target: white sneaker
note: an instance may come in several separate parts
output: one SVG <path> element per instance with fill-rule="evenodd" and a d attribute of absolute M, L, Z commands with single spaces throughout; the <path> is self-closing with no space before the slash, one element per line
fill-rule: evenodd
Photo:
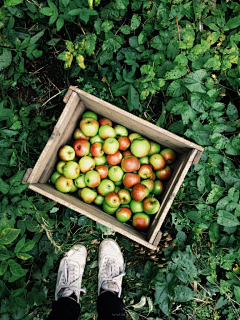
<path fill-rule="evenodd" d="M 124 269 L 125 271 L 125 266 L 123 256 L 120 248 L 118 244 L 114 240 L 110 239 L 106 239 L 101 242 L 99 249 L 99 257 L 98 261 L 99 265 L 98 282 L 98 295 L 100 294 L 100 290 L 110 291 L 118 293 L 118 297 L 120 297 L 122 289 L 122 279 L 125 274 Z"/>
<path fill-rule="evenodd" d="M 55 299 L 57 300 L 63 297 L 68 297 L 74 293 L 77 298 L 77 303 L 79 300 L 80 292 L 85 292 L 85 289 L 81 288 L 82 278 L 86 262 L 87 252 L 85 246 L 81 245 L 74 245 L 69 251 L 65 253 L 65 256 L 60 262 L 57 279 L 55 294 Z"/>

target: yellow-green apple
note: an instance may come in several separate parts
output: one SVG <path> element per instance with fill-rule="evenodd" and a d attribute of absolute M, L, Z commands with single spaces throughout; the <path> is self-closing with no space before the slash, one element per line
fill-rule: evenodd
<path fill-rule="evenodd" d="M 95 160 L 92 158 L 88 156 L 85 156 L 81 158 L 79 162 L 80 169 L 82 173 L 87 173 L 89 171 L 94 169 L 95 167 Z"/>
<path fill-rule="evenodd" d="M 139 159 L 141 165 L 142 164 L 149 164 L 149 157 L 147 156 Z"/>
<path fill-rule="evenodd" d="M 126 207 L 120 207 L 122 208 L 118 208 L 116 212 L 116 216 L 117 220 L 123 223 L 124 223 L 131 219 L 132 213 L 130 209 Z"/>
<path fill-rule="evenodd" d="M 119 145 L 119 150 L 123 151 L 127 150 L 130 145 L 130 141 L 128 137 L 124 136 L 122 136 L 118 139 Z"/>
<path fill-rule="evenodd" d="M 123 184 L 123 180 L 119 180 L 121 181 L 116 181 L 114 182 L 115 186 L 119 186 Z"/>
<path fill-rule="evenodd" d="M 114 192 L 118 193 L 121 189 L 119 186 L 115 185 L 115 187 Z"/>
<path fill-rule="evenodd" d="M 82 189 L 79 189 L 78 193 L 80 197 L 81 197 L 83 201 L 87 203 L 93 203 L 97 196 L 97 192 L 89 188 L 86 187 Z"/>
<path fill-rule="evenodd" d="M 119 196 L 116 192 L 112 192 L 108 193 L 105 197 L 105 201 L 108 206 L 113 207 L 119 207 L 121 203 L 121 200 Z"/>
<path fill-rule="evenodd" d="M 143 206 L 142 202 L 134 201 L 136 200 L 131 200 L 130 204 L 130 208 L 133 213 L 136 213 L 143 212 Z"/>
<path fill-rule="evenodd" d="M 61 192 L 64 193 L 69 193 L 72 188 L 73 184 L 73 180 L 65 177 L 63 176 L 61 176 L 56 180 L 55 185 L 56 189 Z"/>
<path fill-rule="evenodd" d="M 103 211 L 109 214 L 114 214 L 118 208 L 119 207 L 110 207 L 104 200 L 103 205 Z"/>
<path fill-rule="evenodd" d="M 146 179 L 146 180 L 141 181 L 141 184 L 145 185 L 149 190 L 149 192 L 152 192 L 154 188 L 154 181 L 150 179 Z"/>
<path fill-rule="evenodd" d="M 141 158 L 147 156 L 150 150 L 150 142 L 146 139 L 142 137 L 135 139 L 131 144 L 130 149 L 133 155 L 139 158 Z"/>
<path fill-rule="evenodd" d="M 139 175 L 135 173 L 126 173 L 123 177 L 123 183 L 126 188 L 130 188 L 139 183 L 140 183 L 140 179 L 141 180 Z"/>
<path fill-rule="evenodd" d="M 88 171 L 85 176 L 85 182 L 87 186 L 87 187 L 94 188 L 98 187 L 101 181 L 101 180 L 100 176 L 98 172 L 94 170 L 90 170 L 92 171 Z"/>
<path fill-rule="evenodd" d="M 96 135 L 95 136 L 90 138 L 90 143 L 92 144 L 96 142 L 100 142 L 103 143 L 104 141 L 98 134 Z"/>
<path fill-rule="evenodd" d="M 75 153 L 74 149 L 70 146 L 68 145 L 64 145 L 66 146 L 63 146 L 59 149 L 58 154 L 59 158 L 64 161 L 70 161 L 74 159 L 75 157 Z"/>
<path fill-rule="evenodd" d="M 80 128 L 84 135 L 88 137 L 93 137 L 98 133 L 99 125 L 98 121 L 92 118 L 85 118 L 80 121 Z"/>
<path fill-rule="evenodd" d="M 160 170 L 164 168 L 166 164 L 166 162 L 162 155 L 158 154 L 154 154 L 150 156 L 149 161 L 149 162 L 152 166 L 155 171 L 156 171 Z"/>
<path fill-rule="evenodd" d="M 123 177 L 124 172 L 123 171 L 121 168 L 122 167 L 117 166 L 113 166 L 109 169 L 108 174 L 109 179 L 110 179 L 115 182 L 121 181 Z"/>
<path fill-rule="evenodd" d="M 142 137 L 141 136 L 139 133 L 131 133 L 128 137 L 132 143 L 135 139 Z"/>
<path fill-rule="evenodd" d="M 135 185 L 134 185 L 132 190 L 131 193 L 132 200 L 133 198 L 134 200 L 139 202 L 143 201 L 144 198 L 148 197 L 149 193 L 149 189 L 144 185 L 140 183 Z"/>
<path fill-rule="evenodd" d="M 97 190 L 98 194 L 102 195 L 104 197 L 109 193 L 114 191 L 115 190 L 115 186 L 113 182 L 112 181 L 108 179 L 103 179 L 105 180 L 102 180 L 100 184 L 97 188 Z"/>
<path fill-rule="evenodd" d="M 121 163 L 122 157 L 122 155 L 120 151 L 119 150 L 114 154 L 108 154 L 107 156 L 107 160 L 108 164 L 113 166 L 118 164 Z"/>
<path fill-rule="evenodd" d="M 104 141 L 103 146 L 103 150 L 106 154 L 110 154 L 110 155 L 114 154 L 118 151 L 119 147 L 119 145 L 118 141 L 114 138 L 108 138 Z"/>
<path fill-rule="evenodd" d="M 96 166 L 101 165 L 103 165 L 107 163 L 107 159 L 105 155 L 98 157 L 94 157 L 94 159 Z"/>
<path fill-rule="evenodd" d="M 96 157 L 100 157 L 104 155 L 104 153 L 103 148 L 102 150 L 103 144 L 100 142 L 96 142 L 92 144 L 90 150 L 90 151 L 92 155 L 92 156 Z"/>
<path fill-rule="evenodd" d="M 99 118 L 99 122 L 98 120 L 100 127 L 104 125 L 108 125 L 112 127 L 112 121 L 109 119 L 105 118 L 101 118 L 100 120 Z"/>
<path fill-rule="evenodd" d="M 105 179 L 108 175 L 108 167 L 105 165 L 99 165 L 97 166 L 96 166 L 95 170 L 96 168 L 96 170 L 99 174 L 101 179 Z"/>
<path fill-rule="evenodd" d="M 123 152 L 122 153 L 123 157 L 126 157 L 132 155 L 131 151 L 129 150 L 130 149 L 126 150 Z"/>
<path fill-rule="evenodd" d="M 118 126 L 117 124 L 114 128 L 116 133 L 116 136 L 117 138 L 125 136 L 127 137 L 128 135 L 128 129 L 127 131 L 126 127 L 123 126 L 118 124 Z"/>
<path fill-rule="evenodd" d="M 96 199 L 94 201 L 95 204 L 98 205 L 102 205 L 104 200 L 104 197 L 100 195 L 97 195 Z"/>
<path fill-rule="evenodd" d="M 80 139 L 89 140 L 89 137 L 86 137 L 82 132 L 80 129 L 81 128 L 76 128 L 73 135 L 75 141 L 76 140 Z"/>
<path fill-rule="evenodd" d="M 142 231 L 146 231 L 148 228 L 150 224 L 150 218 L 147 214 L 143 213 L 137 213 L 133 216 L 132 223 L 133 227 L 137 230 Z"/>
<path fill-rule="evenodd" d="M 150 142 L 150 147 L 151 145 L 150 151 L 148 155 L 148 156 L 152 156 L 151 155 L 159 153 L 161 148 L 159 144 L 155 142 L 151 141 Z"/>
<path fill-rule="evenodd" d="M 84 112 L 82 116 L 82 119 L 87 118 L 92 118 L 96 120 L 98 119 L 98 117 L 96 113 L 92 111 L 91 111 L 87 110 L 89 111 Z"/>
<path fill-rule="evenodd" d="M 115 129 L 108 125 L 102 125 L 99 129 L 99 133 L 98 133 L 100 137 L 104 140 L 108 138 L 115 138 L 116 134 Z"/>
<path fill-rule="evenodd" d="M 55 172 L 51 175 L 51 176 L 50 180 L 52 184 L 55 184 L 57 179 L 58 178 L 62 175 L 57 171 Z"/>
<path fill-rule="evenodd" d="M 122 159 L 121 166 L 124 172 L 132 172 L 137 171 L 140 167 L 140 163 L 138 158 L 134 156 L 130 155 L 130 156 L 125 157 Z"/>
<path fill-rule="evenodd" d="M 77 139 L 79 140 L 75 140 L 73 144 L 73 148 L 77 157 L 81 157 L 87 155 L 90 151 L 90 142 L 87 140 L 81 139 Z"/>
<path fill-rule="evenodd" d="M 131 202 L 131 196 L 129 190 L 124 189 L 120 189 L 118 192 L 118 194 L 121 200 L 121 204 L 127 204 Z"/>
<path fill-rule="evenodd" d="M 170 179 L 171 175 L 172 175 L 172 171 L 170 167 L 168 166 L 166 166 L 166 167 L 158 171 L 156 171 L 156 175 L 158 179 L 164 181 Z"/>
<path fill-rule="evenodd" d="M 85 174 L 81 173 L 80 174 L 75 180 L 74 178 L 74 183 L 76 187 L 81 189 L 86 187 L 85 178 Z"/>
<path fill-rule="evenodd" d="M 164 186 L 162 182 L 163 181 L 157 180 L 155 182 L 154 180 L 154 185 L 153 194 L 156 196 L 160 196 L 164 191 Z"/>
<path fill-rule="evenodd" d="M 158 200 L 154 197 L 148 197 L 143 200 L 143 208 L 144 212 L 150 215 L 157 213 L 160 207 L 160 204 Z"/>
<path fill-rule="evenodd" d="M 63 175 L 67 178 L 71 179 L 75 179 L 79 176 L 80 170 L 80 168 L 77 162 L 71 161 L 67 162 L 63 167 Z"/>
<path fill-rule="evenodd" d="M 69 192 L 69 193 L 73 193 L 77 191 L 78 189 L 75 185 L 74 183 L 70 191 Z"/>
<path fill-rule="evenodd" d="M 166 162 L 167 165 L 168 163 L 168 165 L 173 163 L 174 162 L 176 158 L 176 154 L 175 153 L 172 149 L 166 148 L 167 149 L 163 149 L 160 153 L 164 158 Z"/>
<path fill-rule="evenodd" d="M 142 164 L 139 170 L 138 171 L 139 176 L 143 179 L 147 179 L 150 178 L 153 172 L 153 170 L 151 166 L 152 165 L 146 164 Z"/>
<path fill-rule="evenodd" d="M 57 172 L 59 172 L 62 176 L 63 172 L 63 166 L 68 162 L 64 161 L 61 161 L 57 163 L 56 168 Z"/>

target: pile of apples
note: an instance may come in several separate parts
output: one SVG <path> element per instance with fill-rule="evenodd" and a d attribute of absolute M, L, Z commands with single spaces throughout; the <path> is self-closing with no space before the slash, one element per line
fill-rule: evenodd
<path fill-rule="evenodd" d="M 161 151 L 160 145 L 143 137 L 138 133 L 129 133 L 126 127 L 118 124 L 113 127 L 111 120 L 104 118 L 98 119 L 98 115 L 92 111 L 87 111 L 83 114 L 78 128 L 75 129 L 73 137 L 74 141 L 72 146 L 68 145 L 62 146 L 57 153 L 60 159 L 56 166 L 56 172 L 53 173 L 50 180 L 55 186 L 58 191 L 65 193 L 72 193 L 77 192 L 79 197 L 86 203 L 92 203 L 102 206 L 103 211 L 116 217 L 119 221 L 125 223 L 131 219 L 133 227 L 140 231 L 145 231 L 149 228 L 151 216 L 158 212 L 160 205 L 159 200 L 154 197 L 159 197 L 164 191 L 164 186 L 162 181 L 166 181 L 171 177 L 172 171 L 170 165 L 176 160 L 176 155 L 174 151 L 168 148 Z"/>

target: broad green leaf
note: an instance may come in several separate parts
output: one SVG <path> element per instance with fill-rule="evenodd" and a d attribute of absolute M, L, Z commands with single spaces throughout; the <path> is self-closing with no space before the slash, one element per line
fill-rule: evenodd
<path fill-rule="evenodd" d="M 182 120 L 178 120 L 180 121 L 173 122 L 168 129 L 171 132 L 179 135 L 183 135 L 185 130 L 184 131 L 185 127 L 183 124 L 183 121 Z"/>
<path fill-rule="evenodd" d="M 28 188 L 28 184 L 24 184 L 20 185 L 11 187 L 10 191 L 10 195 L 20 194 L 21 193 L 27 189 Z"/>
<path fill-rule="evenodd" d="M 127 35 L 131 33 L 131 27 L 127 25 L 123 25 L 125 26 L 120 27 L 120 31 L 124 34 Z"/>
<path fill-rule="evenodd" d="M 224 210 L 219 210 L 218 215 L 218 216 L 217 220 L 218 224 L 222 225 L 226 227 L 232 227 L 240 225 L 239 220 L 232 214 Z"/>
<path fill-rule="evenodd" d="M 25 170 L 21 170 L 19 171 L 9 179 L 10 185 L 12 186 L 16 186 L 20 184 L 21 184 L 23 177 L 25 173 Z"/>
<path fill-rule="evenodd" d="M 199 223 L 201 220 L 201 213 L 197 211 L 193 210 L 194 211 L 188 211 L 186 214 L 187 217 L 194 222 Z"/>
<path fill-rule="evenodd" d="M 215 308 L 215 310 L 217 310 L 221 308 L 227 304 L 228 304 L 228 300 L 226 298 L 225 300 L 223 296 L 221 296 L 216 303 Z"/>
<path fill-rule="evenodd" d="M 84 47 L 86 51 L 86 52 L 90 57 L 95 49 L 96 41 L 97 38 L 95 34 L 88 34 L 87 38 L 85 42 Z"/>
<path fill-rule="evenodd" d="M 211 242 L 215 243 L 220 239 L 220 235 L 219 224 L 215 222 L 213 222 L 209 227 L 209 237 Z"/>
<path fill-rule="evenodd" d="M 240 303 L 240 287 L 238 286 L 234 286 L 234 294 L 237 301 L 238 302 Z"/>
<path fill-rule="evenodd" d="M 134 14 L 131 20 L 131 29 L 134 30 L 135 30 L 140 26 L 141 22 L 141 18 L 138 14 Z"/>
<path fill-rule="evenodd" d="M 0 72 L 6 68 L 11 64 L 12 58 L 12 53 L 11 51 L 7 49 L 3 49 L 2 52 L 2 54 L 0 56 Z"/>
<path fill-rule="evenodd" d="M 32 256 L 26 253 L 25 253 L 20 252 L 16 254 L 19 259 L 26 260 L 30 259 Z"/>
<path fill-rule="evenodd" d="M 15 247 L 14 252 L 16 253 L 20 252 L 23 247 L 24 247 L 25 243 L 25 237 L 24 237 L 20 239 L 17 243 Z"/>
<path fill-rule="evenodd" d="M 145 43 L 147 38 L 146 39 L 146 34 L 142 31 L 138 36 L 138 41 L 139 45 L 144 44 Z"/>
<path fill-rule="evenodd" d="M 128 107 L 129 111 L 131 111 L 135 109 L 136 110 L 140 109 L 139 108 L 139 94 L 137 90 L 130 84 L 129 86 L 128 93 L 128 99 L 127 104 L 128 102 Z"/>
<path fill-rule="evenodd" d="M 113 38 L 111 38 L 109 39 L 104 41 L 103 45 L 102 46 L 103 51 L 109 51 L 107 52 L 111 51 L 116 52 L 121 48 L 121 44 Z"/>
<path fill-rule="evenodd" d="M 204 66 L 204 68 L 212 70 L 220 70 L 221 64 L 220 56 L 219 55 L 215 55 L 215 56 L 211 58 L 208 60 L 207 61 L 203 66 Z"/>
<path fill-rule="evenodd" d="M 4 4 L 5 7 L 15 6 L 23 2 L 23 0 L 6 0 Z"/>
<path fill-rule="evenodd" d="M 161 114 L 156 123 L 156 125 L 160 127 L 164 127 L 165 120 L 166 116 L 166 107 L 164 103 L 162 101 L 162 107 Z"/>
<path fill-rule="evenodd" d="M 233 137 L 232 142 L 232 146 L 237 149 L 240 150 L 240 134 L 236 135 L 238 136 Z"/>
<path fill-rule="evenodd" d="M 166 45 L 164 45 L 160 37 L 161 36 L 156 36 L 152 38 L 150 42 L 151 47 L 156 49 L 160 51 L 161 50 L 166 50 Z"/>
<path fill-rule="evenodd" d="M 195 34 L 193 29 L 190 23 L 187 23 L 186 27 L 182 33 L 183 41 L 179 41 L 179 48 L 186 49 L 191 49 L 193 46 L 195 38 Z"/>
<path fill-rule="evenodd" d="M 29 47 L 32 46 L 37 43 L 37 42 L 44 34 L 45 30 L 43 30 L 37 33 L 37 34 L 32 37 L 31 38 L 29 45 Z"/>
<path fill-rule="evenodd" d="M 18 278 L 25 276 L 28 271 L 28 270 L 22 268 L 20 264 L 19 264 L 13 260 L 11 259 L 8 260 L 8 261 L 10 268 L 10 270 L 13 276 L 16 276 Z"/>
<path fill-rule="evenodd" d="M 10 252 L 6 247 L 2 246 L 0 248 L 0 261 L 2 261 L 6 260 L 10 258 Z"/>
<path fill-rule="evenodd" d="M 15 240 L 18 236 L 21 230 L 19 229 L 10 228 L 6 228 L 0 232 L 0 243 L 1 245 L 8 244 L 9 244 Z"/>
<path fill-rule="evenodd" d="M 112 86 L 112 90 L 114 95 L 117 96 L 122 96 L 126 94 L 128 92 L 129 88 L 129 84 L 128 84 L 124 81 L 118 81 L 117 83 Z"/>
<path fill-rule="evenodd" d="M 183 66 L 176 66 L 173 70 L 166 72 L 165 77 L 164 75 L 165 80 L 174 80 L 182 77 L 187 74 L 187 68 Z"/>
<path fill-rule="evenodd" d="M 8 266 L 8 262 L 5 260 L 6 261 L 2 261 L 0 265 L 0 276 L 4 275 L 4 274 L 6 271 Z"/>
<path fill-rule="evenodd" d="M 129 3 L 129 0 L 116 0 L 117 8 L 118 9 L 126 9 Z"/>
<path fill-rule="evenodd" d="M 186 302 L 190 300 L 194 296 L 194 292 L 189 288 L 185 286 L 181 285 L 177 285 L 174 289 L 175 296 L 174 297 L 174 301 L 181 302 Z"/>
<path fill-rule="evenodd" d="M 227 108 L 226 112 L 228 116 L 231 121 L 234 121 L 238 119 L 238 111 L 234 104 L 233 104 L 230 102 L 227 107 Z"/>
<path fill-rule="evenodd" d="M 167 283 L 163 283 L 163 284 L 157 282 L 155 286 L 155 303 L 157 303 L 164 314 L 168 316 L 170 307 L 169 309 L 170 302 L 168 296 L 168 287 Z"/>
<path fill-rule="evenodd" d="M 224 189 L 220 187 L 221 186 L 215 184 L 213 188 L 210 193 L 209 193 L 207 198 L 206 201 L 207 204 L 211 204 L 217 202 L 219 199 L 223 194 L 224 193 Z"/>
<path fill-rule="evenodd" d="M 184 80 L 184 84 L 190 92 L 198 92 L 202 93 L 206 92 L 206 88 L 204 87 L 202 83 L 203 81 L 207 76 L 207 74 L 205 70 L 203 69 L 201 69 L 186 75 L 186 76 Z"/>
<path fill-rule="evenodd" d="M 57 20 L 56 24 L 57 30 L 58 32 L 64 25 L 64 19 L 61 15 Z"/>
<path fill-rule="evenodd" d="M 7 194 L 9 192 L 10 186 L 6 183 L 0 178 L 0 192 L 3 194 Z"/>
<path fill-rule="evenodd" d="M 176 80 L 171 82 L 167 89 L 167 96 L 175 97 L 179 97 L 180 96 L 187 91 L 186 90 L 186 89 L 184 85 L 183 86 L 183 81 L 181 80 Z"/>
<path fill-rule="evenodd" d="M 114 24 L 113 21 L 109 20 L 105 20 L 102 24 L 101 27 L 101 31 L 102 29 L 105 33 L 108 32 L 113 28 L 114 28 Z"/>
<path fill-rule="evenodd" d="M 239 14 L 238 16 L 231 18 L 228 20 L 223 29 L 225 31 L 227 31 L 231 29 L 234 29 L 240 26 Z"/>
<path fill-rule="evenodd" d="M 39 12 L 43 14 L 44 15 L 48 16 L 52 16 L 53 12 L 51 8 L 47 7 L 43 8 L 39 11 Z"/>

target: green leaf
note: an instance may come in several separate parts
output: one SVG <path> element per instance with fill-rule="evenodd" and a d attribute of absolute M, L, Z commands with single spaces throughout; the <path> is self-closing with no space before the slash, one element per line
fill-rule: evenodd
<path fill-rule="evenodd" d="M 170 302 L 168 296 L 168 287 L 167 283 L 163 283 L 163 284 L 157 282 L 155 286 L 155 303 L 159 304 L 159 306 L 162 311 L 165 315 L 168 315 L 169 313 L 169 308 Z"/>
<path fill-rule="evenodd" d="M 180 80 L 176 80 L 171 82 L 167 89 L 167 93 L 166 91 L 167 96 L 175 97 L 179 97 L 180 96 L 187 91 L 186 90 L 186 89 L 184 85 L 183 86 L 183 82 L 180 78 Z"/>
<path fill-rule="evenodd" d="M 215 310 L 217 310 L 221 308 L 227 304 L 228 304 L 228 300 L 226 298 L 225 300 L 223 296 L 221 296 L 218 300 L 215 306 Z"/>
<path fill-rule="evenodd" d="M 215 243 L 220 239 L 220 235 L 219 224 L 215 222 L 213 222 L 209 227 L 209 233 L 210 241 L 214 243 Z"/>
<path fill-rule="evenodd" d="M 203 66 L 204 68 L 212 70 L 220 70 L 221 64 L 220 56 L 219 55 L 215 55 L 215 56 L 211 58 L 208 60 L 207 61 Z"/>
<path fill-rule="evenodd" d="M 166 72 L 165 77 L 164 75 L 165 80 L 174 80 L 182 77 L 187 74 L 187 68 L 183 66 L 176 66 L 173 70 Z"/>
<path fill-rule="evenodd" d="M 128 93 L 128 107 L 129 111 L 136 110 L 140 109 L 139 108 L 139 94 L 137 90 L 130 84 L 129 86 Z"/>
<path fill-rule="evenodd" d="M 58 32 L 64 25 L 64 19 L 61 15 L 57 20 L 56 24 L 57 30 Z M 61 39 L 57 39 L 58 41 Z"/>
<path fill-rule="evenodd" d="M 102 29 L 105 33 L 108 32 L 113 28 L 114 28 L 114 24 L 113 21 L 109 20 L 105 20 L 102 24 L 101 27 L 101 31 Z"/>
<path fill-rule="evenodd" d="M 131 27 L 127 25 L 123 25 L 125 26 L 120 27 L 120 31 L 124 34 L 127 35 L 131 33 Z"/>
<path fill-rule="evenodd" d="M 224 189 L 218 185 L 214 184 L 213 187 L 213 188 L 210 193 L 209 193 L 207 198 L 206 201 L 207 204 L 211 204 L 217 202 L 222 195 L 223 195 L 224 191 Z"/>
<path fill-rule="evenodd" d="M 97 38 L 95 34 L 88 34 L 87 36 L 87 40 L 85 42 L 84 47 L 86 51 L 86 52 L 90 57 L 95 49 L 96 41 Z"/>
<path fill-rule="evenodd" d="M 20 264 L 19 264 L 13 260 L 11 259 L 8 260 L 8 261 L 12 275 L 18 278 L 22 277 L 29 271 L 24 269 L 23 269 Z"/>
<path fill-rule="evenodd" d="M 147 301 L 145 296 L 142 296 L 140 300 L 137 304 L 132 305 L 132 307 L 136 309 L 140 309 L 144 307 L 145 306 Z"/>
<path fill-rule="evenodd" d="M 19 229 L 10 228 L 6 228 L 0 232 L 0 243 L 1 245 L 8 244 L 9 244 L 15 240 L 18 236 L 21 230 Z"/>
<path fill-rule="evenodd" d="M 231 29 L 234 29 L 240 26 L 240 22 L 239 15 L 235 17 L 229 19 L 223 28 L 224 31 L 227 31 Z"/>
<path fill-rule="evenodd" d="M 238 111 L 236 107 L 230 102 L 228 105 L 226 112 L 228 116 L 231 121 L 234 121 L 238 119 Z"/>
<path fill-rule="evenodd" d="M 186 302 L 190 300 L 194 296 L 194 292 L 189 288 L 185 286 L 181 285 L 177 285 L 174 289 L 174 295 L 175 293 L 174 300 L 174 301 L 179 302 Z"/>
<path fill-rule="evenodd" d="M 19 171 L 9 179 L 10 185 L 12 186 L 16 186 L 20 184 L 21 184 L 23 177 L 25 173 L 25 170 L 21 170 Z"/>
<path fill-rule="evenodd" d="M 206 70 L 202 69 L 201 69 L 186 75 L 184 82 L 185 87 L 191 92 L 198 92 L 202 93 L 206 92 L 206 88 L 204 87 L 202 83 L 203 81 L 207 76 Z"/>
<path fill-rule="evenodd" d="M 3 276 L 6 271 L 8 266 L 8 262 L 6 261 L 2 261 L 0 265 L 0 276 Z"/>
<path fill-rule="evenodd" d="M 130 85 L 128 84 L 124 81 L 118 81 L 117 83 L 112 86 L 112 90 L 114 95 L 117 96 L 121 96 L 125 95 L 128 91 Z"/>
<path fill-rule="evenodd" d="M 237 301 L 238 302 L 240 303 L 240 287 L 238 286 L 234 286 L 234 294 Z"/>
<path fill-rule="evenodd" d="M 19 259 L 26 260 L 30 259 L 32 256 L 26 253 L 25 253 L 20 252 L 16 254 Z"/>
<path fill-rule="evenodd" d="M 7 49 L 3 49 L 2 52 L 2 54 L 0 56 L 0 72 L 6 68 L 11 64 L 12 59 L 12 55 L 11 51 Z"/>
<path fill-rule="evenodd" d="M 195 34 L 193 29 L 190 23 L 187 23 L 186 27 L 183 31 L 182 35 L 183 39 L 183 41 L 179 41 L 179 48 L 186 49 L 191 49 L 193 46 L 195 38 Z"/>
<path fill-rule="evenodd" d="M 129 3 L 129 0 L 116 0 L 117 8 L 118 9 L 126 9 Z"/>
<path fill-rule="evenodd" d="M 6 0 L 4 4 L 4 8 L 5 7 L 15 6 L 23 2 L 23 0 Z"/>
<path fill-rule="evenodd" d="M 162 107 L 161 114 L 156 123 L 156 125 L 160 127 L 164 127 L 165 120 L 166 116 L 166 107 L 164 103 L 162 101 Z"/>
<path fill-rule="evenodd" d="M 0 178 L 0 192 L 3 194 L 7 194 L 9 192 L 10 186 L 6 183 Z"/>
<path fill-rule="evenodd" d="M 31 38 L 29 45 L 29 47 L 32 46 L 37 43 L 38 40 L 44 35 L 45 31 L 46 30 L 43 30 L 41 31 L 32 37 Z"/>
<path fill-rule="evenodd" d="M 39 12 L 44 15 L 48 16 L 52 16 L 53 12 L 51 8 L 47 7 L 43 8 L 39 11 Z"/>
<path fill-rule="evenodd" d="M 141 22 L 141 18 L 138 14 L 134 14 L 131 20 L 131 29 L 134 30 L 135 30 L 140 26 Z"/>
<path fill-rule="evenodd" d="M 25 237 L 24 237 L 20 239 L 17 243 L 15 247 L 14 252 L 16 253 L 20 252 L 23 247 L 24 247 L 25 243 Z"/>
<path fill-rule="evenodd" d="M 240 225 L 239 220 L 232 214 L 224 210 L 219 210 L 218 215 L 218 216 L 217 220 L 218 224 L 222 225 L 226 227 L 232 227 Z"/>

